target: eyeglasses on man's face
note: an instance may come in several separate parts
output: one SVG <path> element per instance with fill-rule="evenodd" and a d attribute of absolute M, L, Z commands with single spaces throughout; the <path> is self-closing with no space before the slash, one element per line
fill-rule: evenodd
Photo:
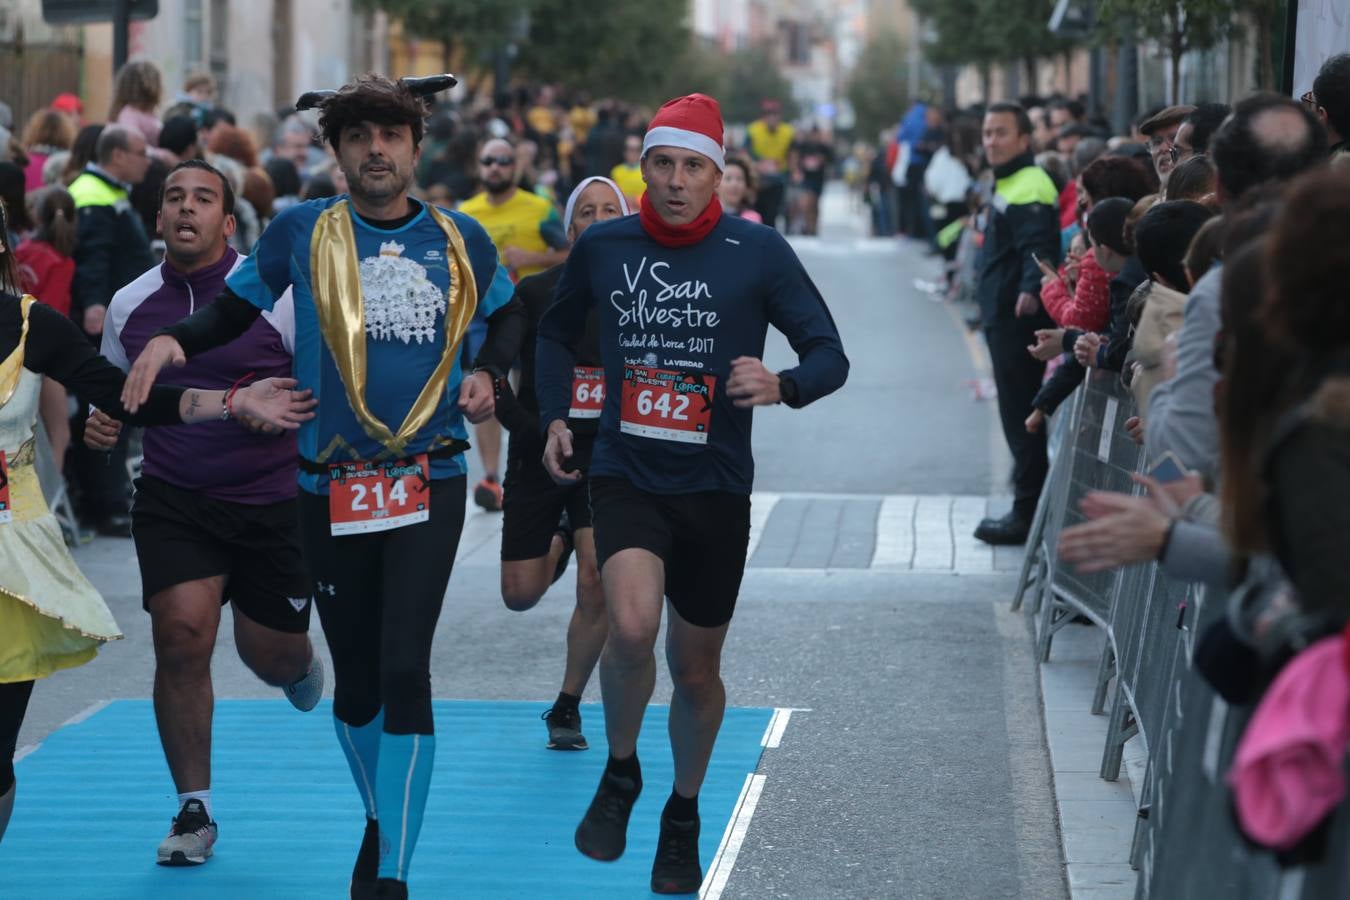
<path fill-rule="evenodd" d="M 1175 141 L 1179 125 L 1178 128 L 1166 133 L 1161 133 L 1150 136 L 1148 145 L 1151 150 L 1156 152 L 1166 146 L 1172 147 L 1175 150 Z"/>
<path fill-rule="evenodd" d="M 1173 143 L 1169 151 L 1169 154 L 1174 163 L 1182 161 L 1182 160 L 1205 155 L 1202 151 L 1198 151 L 1190 147 L 1186 147 Z"/>

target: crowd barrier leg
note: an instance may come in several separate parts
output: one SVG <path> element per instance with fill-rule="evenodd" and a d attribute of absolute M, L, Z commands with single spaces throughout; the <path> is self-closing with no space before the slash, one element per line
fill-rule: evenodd
<path fill-rule="evenodd" d="M 1132 841 L 1129 862 L 1134 871 L 1140 871 L 1143 864 L 1149 836 L 1151 808 L 1150 798 L 1153 790 L 1154 774 L 1152 764 L 1145 775 L 1143 784 L 1140 791 L 1140 804 L 1137 814 Z"/>
<path fill-rule="evenodd" d="M 93 538 L 81 530 L 63 475 L 60 464 L 55 460 L 49 437 L 40 419 L 34 426 L 35 443 L 35 467 L 46 502 L 69 544 L 73 546 L 84 543 Z"/>
<path fill-rule="evenodd" d="M 1053 555 L 1052 541 L 1057 539 L 1059 515 L 1058 511 L 1065 501 L 1065 491 L 1061 486 L 1065 479 L 1071 450 L 1072 437 L 1081 405 L 1081 391 L 1078 391 L 1072 404 L 1065 404 L 1052 420 L 1053 450 L 1048 474 L 1032 522 L 1017 588 L 1011 607 L 1014 612 L 1020 610 L 1028 591 L 1032 591 L 1033 604 L 1030 611 L 1034 614 L 1040 611 L 1044 584 L 1048 584 L 1050 575 L 1048 564 Z"/>
<path fill-rule="evenodd" d="M 1041 593 L 1041 604 L 1036 634 L 1037 642 L 1036 654 L 1038 662 L 1044 663 L 1049 661 L 1054 634 L 1067 624 L 1076 613 L 1074 609 L 1059 599 L 1053 588 L 1054 565 L 1050 565 L 1048 569 L 1044 588 Z"/>
<path fill-rule="evenodd" d="M 1111 681 L 1116 677 L 1117 669 L 1117 656 L 1112 642 L 1108 639 L 1105 643 L 1099 664 L 1095 689 L 1091 709 L 1092 715 L 1103 715 Z"/>
<path fill-rule="evenodd" d="M 1045 564 L 1044 554 L 1040 545 L 1044 529 L 1049 492 L 1045 492 L 1037 508 L 1028 539 L 1028 547 L 1019 577 L 1018 586 L 1011 605 L 1013 613 L 1021 609 L 1027 591 L 1034 585 L 1038 585 L 1044 582 Z"/>
<path fill-rule="evenodd" d="M 1126 742 L 1138 734 L 1139 729 L 1124 690 L 1118 686 L 1112 703 L 1107 725 L 1107 736 L 1099 776 L 1105 780 L 1114 782 L 1118 779 L 1123 757 L 1123 749 Z"/>

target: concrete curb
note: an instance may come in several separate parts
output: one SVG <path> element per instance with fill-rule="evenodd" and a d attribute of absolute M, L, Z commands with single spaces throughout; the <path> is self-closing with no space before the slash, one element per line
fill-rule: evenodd
<path fill-rule="evenodd" d="M 1127 742 L 1121 778 L 1115 782 L 1104 781 L 1099 774 L 1107 729 L 1107 718 L 1089 713 L 1105 635 L 1097 628 L 1073 625 L 1061 630 L 1055 638 L 1051 660 L 1040 667 L 1044 720 L 1070 893 L 1073 900 L 1134 900 L 1138 873 L 1128 864 L 1146 761 L 1140 740 Z"/>

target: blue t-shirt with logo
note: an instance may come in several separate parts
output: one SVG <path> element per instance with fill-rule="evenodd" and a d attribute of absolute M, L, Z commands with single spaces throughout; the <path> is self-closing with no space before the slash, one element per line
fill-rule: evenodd
<path fill-rule="evenodd" d="M 450 280 L 445 233 L 423 204 L 413 219 L 396 229 L 381 229 L 364 222 L 349 205 L 359 257 L 367 354 L 366 401 L 371 413 L 395 434 L 441 360 L 445 345 L 445 318 Z M 385 448 L 365 432 L 349 405 L 344 385 L 320 330 L 311 284 L 311 238 L 318 216 L 346 196 L 301 202 L 278 215 L 260 237 L 248 260 L 227 279 L 229 290 L 267 311 L 288 288 L 293 288 L 295 312 L 294 377 L 319 400 L 315 418 L 301 425 L 298 438 L 300 456 L 315 461 L 340 438 L 338 446 L 324 461 L 374 457 Z M 510 302 L 515 290 L 486 231 L 472 219 L 455 211 L 443 211 L 458 229 L 466 247 L 478 297 L 475 320 L 485 319 Z M 439 441 L 467 439 L 467 430 L 457 403 L 463 374 L 458 354 L 433 416 L 408 443 L 406 456 L 428 451 Z M 467 473 L 463 454 L 430 459 L 433 480 Z M 313 493 L 327 494 L 327 476 L 300 472 L 300 487 Z"/>

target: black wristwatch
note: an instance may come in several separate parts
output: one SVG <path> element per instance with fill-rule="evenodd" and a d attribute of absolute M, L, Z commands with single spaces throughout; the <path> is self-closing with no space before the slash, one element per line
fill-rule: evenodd
<path fill-rule="evenodd" d="M 794 408 L 798 405 L 798 401 L 799 397 L 797 384 L 789 374 L 783 373 L 778 374 L 780 389 L 780 402 Z"/>

